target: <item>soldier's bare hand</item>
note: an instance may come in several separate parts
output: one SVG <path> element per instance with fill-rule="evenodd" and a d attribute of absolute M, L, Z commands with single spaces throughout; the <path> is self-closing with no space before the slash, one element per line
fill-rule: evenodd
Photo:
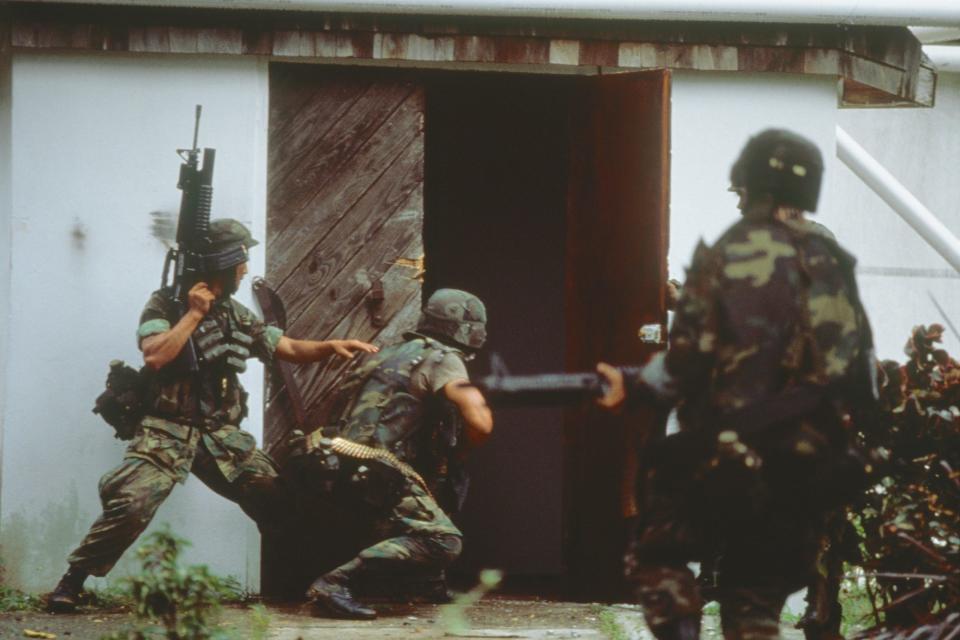
<path fill-rule="evenodd" d="M 379 351 L 378 347 L 372 344 L 357 340 L 350 339 L 346 340 L 332 340 L 328 342 L 336 354 L 346 359 L 352 359 L 358 352 L 375 353 Z"/>
<path fill-rule="evenodd" d="M 608 364 L 600 362 L 597 366 L 597 371 L 605 380 L 607 387 L 607 391 L 604 396 L 597 400 L 597 404 L 601 407 L 608 410 L 617 410 L 622 406 L 626 398 L 626 393 L 623 375 L 620 370 Z"/>
<path fill-rule="evenodd" d="M 208 313 L 216 297 L 206 282 L 198 282 L 188 291 L 188 297 L 189 309 L 198 313 L 204 316 Z"/>

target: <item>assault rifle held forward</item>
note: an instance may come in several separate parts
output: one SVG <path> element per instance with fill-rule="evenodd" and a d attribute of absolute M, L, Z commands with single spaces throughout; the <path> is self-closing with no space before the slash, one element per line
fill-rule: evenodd
<path fill-rule="evenodd" d="M 177 154 L 185 161 L 181 164 L 177 188 L 182 191 L 176 238 L 176 247 L 169 250 L 165 259 L 161 287 L 172 287 L 173 297 L 185 313 L 188 307 L 187 292 L 188 285 L 195 281 L 195 276 L 209 271 L 209 232 L 215 150 L 210 148 L 203 149 L 203 163 L 199 164 L 200 151 L 197 144 L 202 105 L 197 105 L 192 149 L 177 149 Z M 192 338 L 181 353 L 187 369 L 193 372 L 198 370 L 196 350 Z M 171 266 L 173 267 L 173 281 L 168 285 Z"/>
<path fill-rule="evenodd" d="M 604 377 L 595 372 L 555 373 L 525 375 L 509 375 L 503 361 L 496 353 L 491 358 L 491 374 L 471 385 L 480 389 L 489 404 L 497 408 L 574 405 L 586 400 L 600 398 L 608 392 L 608 386 Z M 627 377 L 635 377 L 639 374 L 640 367 L 617 367 Z"/>

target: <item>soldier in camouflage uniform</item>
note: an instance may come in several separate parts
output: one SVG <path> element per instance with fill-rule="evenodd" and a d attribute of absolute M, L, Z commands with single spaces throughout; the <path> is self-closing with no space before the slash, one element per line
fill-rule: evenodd
<path fill-rule="evenodd" d="M 377 347 L 355 340 L 312 341 L 290 339 L 278 328 L 266 325 L 252 312 L 231 297 L 246 272 L 247 250 L 258 243 L 241 223 L 231 219 L 217 219 L 210 224 L 210 256 L 225 256 L 216 272 L 198 275 L 194 283 L 187 283 L 189 307 L 185 315 L 167 287 L 152 294 L 142 313 L 136 336 L 148 371 L 143 417 L 120 465 L 101 478 L 99 490 L 104 510 L 78 548 L 68 558 L 69 568 L 47 601 L 50 609 L 59 612 L 73 611 L 87 575 L 104 576 L 142 532 L 176 484 L 184 482 L 191 472 L 218 494 L 237 503 L 262 529 L 278 526 L 288 504 L 274 462 L 257 447 L 253 436 L 238 426 L 247 413 L 246 394 L 238 378 L 251 355 L 267 363 L 274 357 L 293 362 L 314 362 L 335 353 L 348 359 L 358 351 L 375 352 Z M 191 374 L 176 358 L 191 336 L 197 349 L 199 371 Z"/>
<path fill-rule="evenodd" d="M 331 415 L 340 417 L 323 433 L 393 455 L 401 464 L 392 466 L 416 469 L 425 481 L 408 472 L 399 474 L 396 492 L 379 492 L 371 487 L 348 492 L 351 499 L 373 505 L 377 542 L 359 552 L 353 559 L 316 579 L 306 594 L 321 615 L 362 619 L 374 618 L 377 612 L 356 600 L 351 590 L 360 581 L 387 574 L 440 572 L 461 554 L 462 534 L 432 496 L 445 469 L 437 468 L 455 462 L 449 458 L 481 444 L 492 432 L 492 415 L 480 391 L 469 385 L 465 363 L 485 342 L 486 311 L 481 301 L 467 292 L 441 288 L 429 298 L 415 332 L 404 334 L 404 340 L 358 362 L 339 390 L 340 398 Z M 432 409 L 438 402 L 450 407 L 461 428 L 447 424 L 441 432 Z M 454 446 L 438 456 L 437 438 Z M 355 474 L 357 467 L 346 460 L 338 464 Z M 363 480 L 353 475 L 353 484 L 373 483 L 374 479 Z M 450 441 L 451 427 L 461 440 L 460 444 Z"/>
<path fill-rule="evenodd" d="M 871 334 L 853 276 L 854 258 L 797 213 L 816 210 L 822 171 L 821 152 L 808 140 L 784 130 L 768 130 L 750 139 L 733 168 L 731 182 L 744 185 L 742 219 L 725 232 L 713 247 L 698 246 L 671 327 L 669 351 L 657 354 L 632 381 L 604 363 L 597 367 L 612 387 L 600 404 L 613 409 L 627 399 L 652 394 L 679 407 L 681 433 L 662 440 L 648 460 L 642 486 L 641 528 L 627 556 L 627 572 L 654 636 L 662 640 L 698 638 L 702 601 L 687 561 L 718 555 L 718 595 L 725 638 L 778 638 L 780 613 L 789 594 L 805 586 L 813 566 L 826 519 L 839 505 L 824 501 L 824 495 L 841 501 L 855 492 L 865 467 L 851 449 L 850 417 L 866 413 L 874 402 Z"/>

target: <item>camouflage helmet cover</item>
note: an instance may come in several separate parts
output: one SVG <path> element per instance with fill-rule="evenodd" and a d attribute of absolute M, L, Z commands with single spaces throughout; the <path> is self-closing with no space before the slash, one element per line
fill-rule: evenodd
<path fill-rule="evenodd" d="M 222 218 L 211 221 L 208 236 L 210 243 L 209 250 L 204 255 L 205 271 L 212 272 L 224 270 L 247 261 L 247 253 L 248 249 L 258 244 L 247 227 L 237 220 L 229 218 Z"/>
<path fill-rule="evenodd" d="M 423 310 L 417 329 L 420 332 L 446 337 L 459 345 L 472 349 L 480 349 L 486 340 L 486 330 L 485 326 L 487 318 L 485 306 L 479 298 L 465 291 L 454 289 L 439 289 L 432 294 Z"/>
<path fill-rule="evenodd" d="M 768 129 L 754 136 L 748 141 L 731 170 L 731 185 L 744 187 L 752 194 L 768 193 L 774 196 L 776 203 L 792 206 L 811 212 L 816 210 L 821 184 L 824 166 L 821 153 L 817 146 L 807 138 L 784 129 Z"/>
<path fill-rule="evenodd" d="M 229 218 L 221 218 L 211 221 L 209 231 L 209 237 L 212 247 L 219 248 L 235 243 L 239 243 L 248 249 L 259 244 L 257 240 L 255 240 L 247 227 L 237 220 Z"/>

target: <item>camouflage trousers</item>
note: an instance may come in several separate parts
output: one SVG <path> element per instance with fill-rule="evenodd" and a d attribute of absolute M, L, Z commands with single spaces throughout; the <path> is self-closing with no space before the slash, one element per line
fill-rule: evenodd
<path fill-rule="evenodd" d="M 69 565 L 96 576 L 106 575 L 126 550 L 147 527 L 159 507 L 177 484 L 176 475 L 160 463 L 140 457 L 134 457 L 128 453 L 120 465 L 107 473 L 100 479 L 99 490 L 103 511 L 80 544 L 68 558 Z M 226 479 L 216 460 L 202 444 L 198 444 L 189 470 L 216 493 L 238 504 L 260 527 L 261 531 L 278 526 L 287 510 L 287 498 L 279 480 L 275 462 L 256 448 L 239 464 L 232 482 Z"/>
<path fill-rule="evenodd" d="M 636 566 L 630 577 L 637 601 L 642 605 L 647 623 L 656 637 L 660 637 L 660 630 L 665 629 L 672 623 L 685 618 L 700 619 L 703 603 L 692 571 L 685 565 L 642 564 Z M 723 635 L 725 639 L 760 640 L 780 638 L 779 619 L 787 598 L 793 590 L 773 587 L 744 587 L 722 589 L 718 595 Z"/>
<path fill-rule="evenodd" d="M 778 623 L 788 595 L 805 586 L 815 561 L 823 518 L 813 514 L 803 515 L 789 512 L 789 504 L 782 509 L 763 511 L 750 518 L 729 522 L 698 522 L 684 517 L 673 506 L 647 515 L 626 557 L 626 574 L 637 601 L 642 606 L 648 625 L 655 635 L 681 619 L 699 619 L 704 604 L 695 578 L 687 563 L 708 560 L 716 564 L 718 583 L 714 596 L 720 605 L 723 634 L 729 640 L 764 640 L 781 638 Z"/>
<path fill-rule="evenodd" d="M 429 493 L 412 481 L 407 483 L 404 493 L 399 502 L 385 515 L 376 519 L 374 526 L 378 541 L 360 551 L 354 558 L 327 574 L 351 579 L 393 573 L 405 573 L 436 572 L 444 569 L 458 557 L 462 549 L 462 534 Z"/>
<path fill-rule="evenodd" d="M 841 585 L 843 580 L 845 561 L 856 563 L 861 562 L 858 534 L 847 519 L 846 509 L 839 509 L 827 515 L 819 546 L 812 576 L 808 584 L 806 600 L 807 608 L 798 626 L 803 629 L 806 638 L 817 638 L 821 640 L 838 640 L 842 638 L 841 629 L 843 610 L 840 600 Z"/>

